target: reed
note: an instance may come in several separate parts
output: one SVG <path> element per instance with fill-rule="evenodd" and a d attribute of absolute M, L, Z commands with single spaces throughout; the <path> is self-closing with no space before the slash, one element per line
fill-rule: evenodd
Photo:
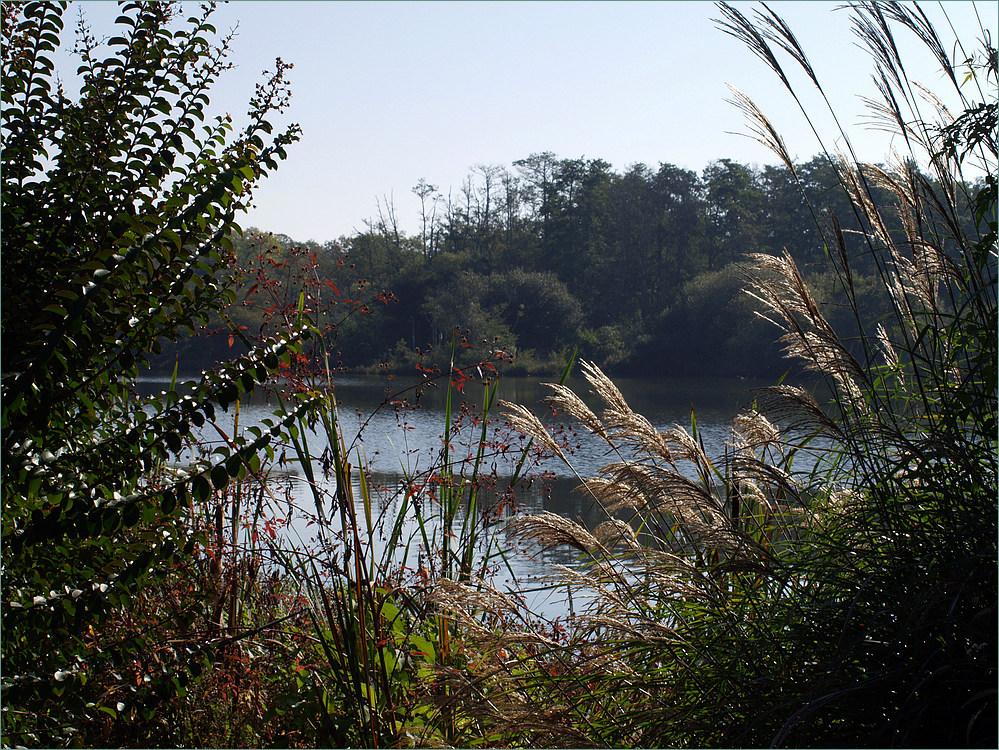
<path fill-rule="evenodd" d="M 477 419 L 465 420 L 452 401 L 454 387 L 465 387 L 470 371 L 482 372 L 489 367 L 460 368 L 455 363 L 453 342 L 450 368 L 428 374 L 420 388 L 441 385 L 446 389 L 442 444 L 436 460 L 417 474 L 406 473 L 398 489 L 374 488 L 367 475 L 358 435 L 346 435 L 336 407 L 335 386 L 327 360 L 303 381 L 303 397 L 321 400 L 322 408 L 302 417 L 290 436 L 290 453 L 314 506 L 318 544 L 273 550 L 290 585 L 301 592 L 308 620 L 306 655 L 301 656 L 295 699 L 301 708 L 297 715 L 311 717 L 301 733 L 330 746 L 449 746 L 479 742 L 488 732 L 479 722 L 456 715 L 454 675 L 460 674 L 469 658 L 465 627 L 436 603 L 431 594 L 439 582 L 452 580 L 479 596 L 487 596 L 492 571 L 504 565 L 504 553 L 486 529 L 489 522 L 485 492 L 501 494 L 497 477 L 485 468 L 497 451 L 491 432 L 496 395 L 496 380 L 484 380 L 482 407 Z M 521 478 L 524 454 L 506 491 L 511 492 Z M 390 408 L 403 394 L 388 396 L 379 408 Z"/>
<path fill-rule="evenodd" d="M 849 329 L 839 327 L 790 254 L 747 257 L 747 286 L 787 349 L 833 396 L 821 405 L 806 388 L 786 383 L 762 390 L 735 420 L 723 455 L 707 454 L 693 412 L 689 425 L 660 430 L 632 409 L 613 381 L 591 362 L 581 367 L 594 396 L 589 402 L 560 382 L 552 384 L 551 405 L 607 444 L 609 463 L 579 487 L 605 515 L 594 527 L 547 513 L 515 518 L 506 528 L 511 539 L 577 550 L 577 566 L 552 568 L 550 581 L 576 603 L 565 623 L 546 623 L 490 576 L 507 558 L 485 526 L 484 509 L 493 447 L 488 426 L 500 404 L 510 425 L 531 439 L 508 485 L 518 484 L 532 446 L 572 464 L 572 456 L 531 409 L 497 402 L 495 381 L 484 380 L 482 405 L 469 440 L 450 390 L 471 371 L 455 364 L 426 377 L 448 387 L 441 450 L 434 464 L 386 494 L 370 483 L 358 435 L 344 434 L 327 348 L 318 349 L 318 368 L 296 373 L 282 410 L 289 456 L 312 503 L 318 544 L 290 546 L 272 532 L 283 512 L 272 454 L 216 486 L 198 530 L 206 563 L 178 577 L 210 596 L 211 672 L 175 703 L 193 707 L 179 735 L 186 744 L 322 746 L 994 746 L 996 735 L 996 310 L 996 52 L 987 38 L 981 54 L 966 53 L 968 80 L 918 7 L 865 2 L 851 7 L 858 38 L 871 50 L 882 100 L 871 107 L 911 150 L 886 166 L 858 163 L 845 129 L 832 134 L 842 151 L 825 153 L 845 190 L 892 314 L 872 321 L 858 303 L 858 278 L 841 219 L 809 206 L 822 234 Z M 824 96 L 821 83 L 791 29 L 766 7 L 752 17 L 721 3 L 722 28 L 750 45 L 801 103 L 785 58 Z M 950 119 L 931 95 L 929 117 L 895 50 L 900 29 L 922 40 L 955 88 L 963 110 Z M 795 171 L 779 133 L 748 96 L 734 92 L 753 133 Z M 308 326 L 304 288 L 296 309 L 285 309 L 288 327 Z M 970 185 L 962 171 L 975 161 L 985 180 Z M 238 418 L 229 447 L 243 445 Z"/>
<path fill-rule="evenodd" d="M 833 398 L 821 406 L 804 389 L 784 384 L 763 391 L 733 426 L 731 445 L 721 457 L 706 456 L 695 426 L 659 431 L 630 409 L 616 386 L 591 364 L 583 372 L 604 409 L 598 414 L 567 388 L 554 386 L 553 403 L 605 442 L 616 459 L 582 485 L 608 517 L 594 529 L 546 514 L 514 520 L 510 530 L 543 546 L 568 545 L 580 551 L 581 568 L 558 570 L 561 586 L 588 594 L 565 639 L 552 643 L 510 628 L 511 612 L 495 599 L 497 629 L 483 632 L 467 620 L 477 601 L 454 581 L 439 596 L 485 650 L 502 642 L 510 658 L 466 679 L 467 715 L 485 716 L 505 743 L 529 745 L 686 745 L 993 746 L 996 740 L 996 175 L 996 52 L 987 33 L 978 54 L 956 47 L 967 62 L 955 63 L 921 9 L 892 3 L 857 3 L 850 8 L 857 37 L 872 54 L 881 101 L 869 102 L 880 126 L 893 128 L 909 151 L 882 167 L 858 162 L 846 129 L 832 133 L 842 152 L 825 152 L 847 196 L 891 310 L 889 317 L 870 321 L 859 306 L 853 262 L 839 219 L 812 205 L 852 328 L 844 331 L 832 325 L 791 256 L 758 254 L 748 259 L 749 290 L 781 333 L 788 354 L 825 382 Z M 752 18 L 722 3 L 720 27 L 743 41 L 771 67 L 798 103 L 803 102 L 784 60 L 790 59 L 825 101 L 823 86 L 789 26 L 765 6 Z M 897 50 L 897 33 L 914 34 L 939 63 L 963 110 L 955 117 L 909 78 Z M 777 130 L 747 96 L 735 93 L 755 135 L 795 170 Z M 509 406 L 509 418 L 520 430 L 568 462 L 543 424 L 524 407 Z M 971 185 L 962 172 L 972 161 L 986 178 Z"/>

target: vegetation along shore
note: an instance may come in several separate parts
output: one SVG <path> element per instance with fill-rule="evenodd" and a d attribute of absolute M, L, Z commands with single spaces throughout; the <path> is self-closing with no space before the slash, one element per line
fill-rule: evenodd
<path fill-rule="evenodd" d="M 870 113 L 904 151 L 871 165 L 854 156 L 850 131 L 808 105 L 824 85 L 791 29 L 765 4 L 750 12 L 719 2 L 717 30 L 743 41 L 802 107 L 817 136 L 817 157 L 796 161 L 766 115 L 742 92 L 732 92 L 753 136 L 773 150 L 775 166 L 755 167 L 720 158 L 698 174 L 666 163 L 618 170 L 601 160 L 532 153 L 508 166 L 475 166 L 457 193 L 420 181 L 421 229 L 407 235 L 387 204 L 365 230 L 321 244 L 237 225 L 258 187 L 300 139 L 299 127 L 271 125 L 289 105 L 288 64 L 279 59 L 256 88 L 243 126 L 211 110 L 213 86 L 228 64 L 233 37 L 215 33 L 212 5 L 123 3 L 113 30 L 75 29 L 82 90 L 67 94 L 51 59 L 72 41 L 70 5 L 32 2 L 3 4 L 2 179 L 2 695 L 0 739 L 4 747 L 996 747 L 997 737 L 997 54 L 991 34 L 945 42 L 919 5 L 860 1 L 847 8 L 881 94 Z M 631 408 L 616 377 L 663 375 L 766 377 L 716 449 L 696 417 L 664 428 Z M 363 434 L 376 414 L 392 413 L 403 431 L 431 389 L 442 403 L 439 438 L 420 460 L 404 458 L 391 482 L 369 470 Z M 346 419 L 336 385 L 348 370 L 384 374 L 385 398 L 373 412 Z M 553 461 L 589 508 L 584 520 L 522 505 L 528 491 L 542 493 Z M 551 382 L 546 406 L 501 401 L 496 380 L 517 373 Z M 942 72 L 929 91 L 908 78 L 901 40 L 915 40 Z M 543 581 L 511 581 L 513 556 L 559 550 Z M 605 460 L 598 470 L 578 470 L 575 433 L 588 432 Z M 532 609 L 531 592 L 542 584 L 571 603 L 559 615 Z M 150 396 L 136 385 L 151 370 L 168 373 L 165 389 Z M 945 88 L 959 108 L 937 106 Z"/>

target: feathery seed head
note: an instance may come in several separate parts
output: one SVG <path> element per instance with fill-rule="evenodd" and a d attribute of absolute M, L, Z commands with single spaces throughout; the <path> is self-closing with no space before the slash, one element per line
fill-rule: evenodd
<path fill-rule="evenodd" d="M 561 384 L 547 383 L 546 385 L 554 391 L 553 395 L 549 396 L 545 400 L 568 413 L 581 422 L 590 432 L 606 439 L 606 432 L 603 424 L 600 420 L 577 394 L 567 387 Z"/>
<path fill-rule="evenodd" d="M 586 553 L 605 552 L 599 541 L 580 524 L 553 513 L 546 511 L 535 515 L 518 518 L 506 526 L 507 531 L 512 538 L 531 538 L 547 549 L 561 545 L 568 545 Z"/>
<path fill-rule="evenodd" d="M 781 445 L 781 436 L 779 428 L 758 411 L 752 410 L 736 416 L 733 421 L 733 426 L 738 446 L 750 449 Z"/>
<path fill-rule="evenodd" d="M 504 414 L 511 425 L 525 435 L 535 440 L 552 453 L 562 459 L 565 463 L 569 463 L 568 459 L 562 449 L 532 411 L 526 407 L 501 400 L 500 404 L 505 410 Z"/>
<path fill-rule="evenodd" d="M 593 532 L 594 537 L 605 547 L 609 549 L 620 546 L 633 551 L 640 549 L 634 529 L 628 524 L 618 519 L 611 519 L 598 525 Z"/>
<path fill-rule="evenodd" d="M 610 411 L 618 412 L 624 414 L 632 411 L 621 393 L 614 383 L 592 362 L 583 361 L 582 365 L 585 377 L 595 392 L 604 402 Z"/>

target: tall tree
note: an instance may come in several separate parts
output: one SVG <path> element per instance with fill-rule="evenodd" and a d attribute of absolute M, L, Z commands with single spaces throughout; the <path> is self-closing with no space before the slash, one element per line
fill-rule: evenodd
<path fill-rule="evenodd" d="M 707 270 L 716 271 L 726 264 L 735 261 L 745 253 L 758 251 L 760 247 L 759 240 L 760 224 L 764 196 L 757 183 L 754 171 L 750 168 L 727 159 L 721 159 L 711 164 L 704 170 L 703 177 L 709 204 L 709 241 L 706 248 Z"/>
<path fill-rule="evenodd" d="M 421 245 L 424 255 L 429 258 L 433 257 L 436 253 L 437 227 L 437 208 L 441 198 L 438 187 L 429 183 L 422 177 L 412 191 L 420 198 L 421 208 Z"/>

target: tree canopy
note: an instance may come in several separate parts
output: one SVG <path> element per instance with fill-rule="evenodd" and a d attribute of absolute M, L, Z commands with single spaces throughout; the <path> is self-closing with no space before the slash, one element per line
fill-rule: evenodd
<path fill-rule="evenodd" d="M 516 161 L 510 168 L 478 166 L 470 171 L 459 196 L 445 195 L 424 179 L 414 190 L 425 205 L 419 233 L 409 235 L 398 226 L 389 207 L 363 231 L 323 243 L 297 243 L 289 237 L 254 231 L 234 242 L 242 266 L 251 266 L 265 247 L 316 255 L 315 272 L 350 299 L 391 290 L 393 303 L 373 306 L 337 326 L 336 340 L 345 368 L 374 368 L 383 362 L 404 370 L 418 349 L 439 364 L 447 360 L 452 330 L 467 331 L 467 361 L 482 358 L 500 344 L 516 355 L 513 372 L 552 371 L 574 348 L 618 374 L 778 375 L 787 369 L 771 329 L 754 321 L 754 303 L 742 294 L 747 253 L 788 251 L 814 281 L 824 273 L 833 216 L 855 262 L 858 287 L 870 311 L 888 313 L 888 298 L 878 286 L 864 281 L 877 272 L 872 257 L 862 251 L 858 222 L 840 190 L 835 164 L 823 155 L 801 164 L 753 167 L 720 158 L 700 174 L 665 163 L 653 168 L 637 163 L 620 174 L 600 159 L 566 159 L 547 152 Z M 829 314 L 836 315 L 833 286 L 817 283 L 818 300 Z M 902 230 L 897 214 L 887 213 L 893 232 Z M 252 315 L 240 322 L 253 328 Z M 970 209 L 961 220 L 971 224 Z"/>

